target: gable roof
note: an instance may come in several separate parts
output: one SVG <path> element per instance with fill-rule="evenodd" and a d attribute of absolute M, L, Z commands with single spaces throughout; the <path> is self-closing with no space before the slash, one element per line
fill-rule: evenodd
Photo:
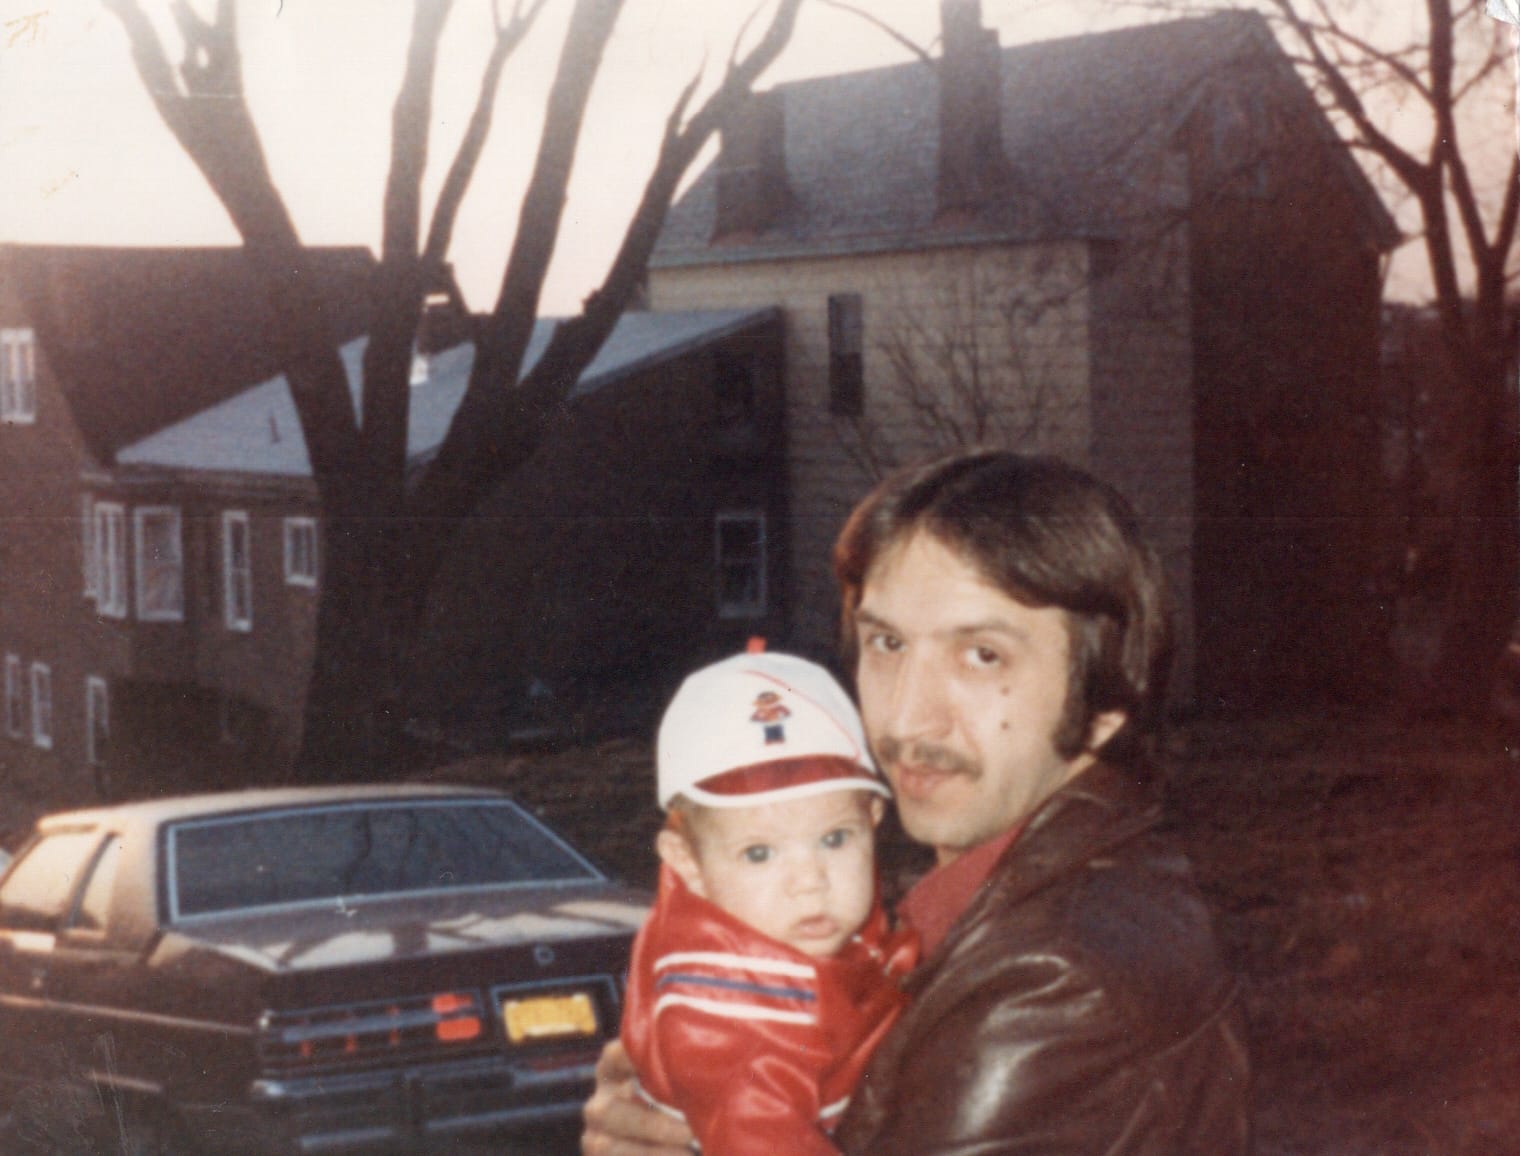
<path fill-rule="evenodd" d="M 115 456 L 118 466 L 296 479 L 311 477 L 311 467 L 298 414 L 283 373 L 124 448 Z M 776 309 L 625 313 L 571 392 L 571 400 L 583 398 L 651 366 L 666 362 L 778 317 Z M 463 397 L 474 358 L 474 344 L 462 343 L 427 357 L 427 380 L 413 387 L 409 393 L 408 464 L 422 465 L 436 452 Z M 345 343 L 341 351 L 358 414 L 363 360 L 367 337 Z M 542 318 L 535 325 L 523 369 L 531 369 L 546 348 L 556 321 Z"/>
<path fill-rule="evenodd" d="M 85 440 L 97 460 L 107 463 L 116 449 L 198 411 L 280 371 L 280 350 L 270 339 L 274 318 L 265 297 L 256 290 L 242 248 L 131 248 L 0 244 L 0 272 L 14 287 Z M 310 248 L 307 269 L 336 340 L 347 340 L 365 331 L 375 259 L 367 248 Z"/>
<path fill-rule="evenodd" d="M 1399 231 L 1258 13 L 1230 12 L 1009 47 L 1001 50 L 1001 131 L 1013 181 L 1012 196 L 968 219 L 937 220 L 937 171 L 940 133 L 938 64 L 924 61 L 779 85 L 775 90 L 784 105 L 786 176 L 793 202 L 764 232 L 713 241 L 719 164 L 710 164 L 671 211 L 651 265 L 655 268 L 807 254 L 883 251 L 992 239 L 1015 240 L 1116 237 L 1133 194 L 1133 167 L 1149 141 L 1154 147 L 1179 127 L 1213 77 L 1226 76 L 1244 64 L 1267 65 L 1279 86 L 1290 86 L 1367 209 L 1370 236 L 1385 249 L 1397 243 Z"/>

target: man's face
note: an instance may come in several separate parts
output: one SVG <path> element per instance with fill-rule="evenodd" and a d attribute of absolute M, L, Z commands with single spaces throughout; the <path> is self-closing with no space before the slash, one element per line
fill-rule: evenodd
<path fill-rule="evenodd" d="M 1055 751 L 1052 740 L 1061 720 L 1067 691 L 1069 636 L 1064 610 L 1023 606 L 987 581 L 979 570 L 931 536 L 920 531 L 882 556 L 867 575 L 856 617 L 857 683 L 866 731 L 878 761 L 894 789 L 904 827 L 911 837 L 934 848 L 942 864 L 1012 828 L 1094 759 L 1088 753 L 1067 761 Z M 1100 715 L 1089 738 L 1097 746 L 1118 728 L 1122 714 Z"/>

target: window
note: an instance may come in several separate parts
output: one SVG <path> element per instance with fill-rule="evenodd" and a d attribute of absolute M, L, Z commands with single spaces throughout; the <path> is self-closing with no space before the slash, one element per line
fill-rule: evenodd
<path fill-rule="evenodd" d="M 99 852 L 81 896 L 77 910 L 72 920 L 72 928 L 83 931 L 104 932 L 125 840 L 118 835 L 111 835 Z"/>
<path fill-rule="evenodd" d="M 134 510 L 136 591 L 138 618 L 143 621 L 181 621 L 183 617 L 183 565 L 180 512 L 175 507 L 141 507 Z"/>
<path fill-rule="evenodd" d="M 247 513 L 240 511 L 225 511 L 222 518 L 223 534 L 223 572 L 224 616 L 226 625 L 230 630 L 249 631 L 252 627 L 252 582 L 250 526 Z"/>
<path fill-rule="evenodd" d="M 101 840 L 100 830 L 58 830 L 45 836 L 31 846 L 9 872 L 0 891 L 0 917 L 5 927 L 49 932 L 58 928 L 90 859 L 96 852 Z"/>
<path fill-rule="evenodd" d="M 119 618 L 125 617 L 127 596 L 125 515 L 123 506 L 116 503 L 96 503 L 94 509 L 95 537 L 95 571 L 97 612 L 103 616 Z"/>
<path fill-rule="evenodd" d="M 9 424 L 32 424 L 36 417 L 35 362 L 35 341 L 32 329 L 6 328 L 0 330 L 0 421 Z"/>
<path fill-rule="evenodd" d="M 317 529 L 315 520 L 308 517 L 291 517 L 284 520 L 284 559 L 285 581 L 290 585 L 311 587 L 317 584 Z"/>
<path fill-rule="evenodd" d="M 178 822 L 168 828 L 169 897 L 172 920 L 229 911 L 303 902 L 331 903 L 337 897 L 541 886 L 545 883 L 597 880 L 601 873 L 513 802 L 475 801 L 418 801 L 298 807 Z"/>
<path fill-rule="evenodd" d="M 713 360 L 713 385 L 717 426 L 721 429 L 749 429 L 754 426 L 756 417 L 756 402 L 754 380 L 748 359 L 726 354 L 718 354 Z"/>
<path fill-rule="evenodd" d="M 829 412 L 835 416 L 858 417 L 864 413 L 863 347 L 862 297 L 858 294 L 838 294 L 828 298 L 829 348 Z"/>
<path fill-rule="evenodd" d="M 94 523 L 94 504 L 92 495 L 85 493 L 81 500 L 81 521 L 80 525 L 82 558 L 83 590 L 85 597 L 91 598 L 97 597 L 96 539 Z"/>
<path fill-rule="evenodd" d="M 8 654 L 5 659 L 5 726 L 7 735 L 14 738 L 22 738 L 25 731 L 25 707 L 21 660 L 17 655 Z"/>
<path fill-rule="evenodd" d="M 764 614 L 766 609 L 766 564 L 765 518 L 763 513 L 719 514 L 716 520 L 716 556 L 719 616 L 725 618 L 756 617 Z"/>
<path fill-rule="evenodd" d="M 46 664 L 34 662 L 31 667 L 32 717 L 32 736 L 34 745 L 40 748 L 51 749 L 53 741 L 53 722 L 51 672 Z"/>
<path fill-rule="evenodd" d="M 97 676 L 89 676 L 86 680 L 86 698 L 87 716 L 86 749 L 88 761 L 92 766 L 102 766 L 106 761 L 109 742 L 109 695 L 107 681 Z"/>

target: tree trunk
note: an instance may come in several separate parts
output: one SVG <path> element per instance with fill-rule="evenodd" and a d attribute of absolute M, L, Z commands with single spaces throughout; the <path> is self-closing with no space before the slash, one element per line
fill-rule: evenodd
<path fill-rule="evenodd" d="M 328 495 L 324 503 L 322 572 L 313 661 L 305 708 L 303 738 L 292 776 L 299 782 L 316 783 L 388 778 L 397 772 L 404 745 L 399 697 L 402 642 L 408 628 L 397 581 L 408 542 L 392 520 L 369 517 L 364 494 Z"/>
<path fill-rule="evenodd" d="M 1441 650 L 1434 707 L 1476 716 L 1490 713 L 1498 662 L 1513 633 L 1520 594 L 1520 492 L 1516 492 L 1520 468 L 1520 426 L 1517 422 L 1516 392 L 1506 357 L 1497 349 L 1481 363 L 1461 443 L 1472 448 L 1459 488 L 1448 625 Z"/>

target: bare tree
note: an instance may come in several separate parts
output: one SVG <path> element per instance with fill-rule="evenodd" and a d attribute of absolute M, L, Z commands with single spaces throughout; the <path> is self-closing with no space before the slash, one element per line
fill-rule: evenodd
<path fill-rule="evenodd" d="M 1349 144 L 1414 204 L 1446 354 L 1455 368 L 1456 408 L 1463 416 L 1446 632 L 1436 685 L 1449 689 L 1454 705 L 1484 705 L 1487 695 L 1469 695 L 1475 676 L 1486 681 L 1514 628 L 1520 584 L 1520 509 L 1515 481 L 1520 464 L 1520 437 L 1513 375 L 1515 330 L 1506 298 L 1514 274 L 1517 220 L 1520 216 L 1520 153 L 1491 175 L 1484 171 L 1487 154 L 1471 113 L 1494 93 L 1491 82 L 1504 82 L 1509 50 L 1507 30 L 1485 15 L 1484 0 L 1422 0 L 1423 29 L 1389 34 L 1354 0 L 1130 0 L 1133 7 L 1170 13 L 1253 8 L 1262 10 Z M 1422 122 L 1412 140 L 1385 127 L 1379 109 L 1398 106 L 1405 120 Z"/>
<path fill-rule="evenodd" d="M 503 65 L 545 8 L 545 0 L 515 0 L 508 16 L 493 4 L 494 38 L 472 117 L 424 229 L 422 187 L 439 44 L 453 0 L 415 0 L 409 53 L 393 113 L 375 305 L 364 362 L 358 421 L 341 359 L 305 273 L 307 254 L 265 161 L 242 81 L 235 0 L 217 0 L 209 18 L 179 0 L 172 7 L 186 48 L 177 70 L 137 0 L 104 0 L 127 32 L 139 76 L 164 120 L 226 209 L 277 317 L 286 373 L 300 416 L 323 509 L 324 581 L 298 777 L 313 780 L 383 770 L 398 748 L 400 669 L 446 545 L 465 516 L 532 453 L 637 289 L 677 185 L 699 151 L 787 44 L 802 0 L 776 0 L 768 22 L 748 46 L 747 23 L 715 89 L 693 108 L 700 74 L 688 84 L 666 119 L 657 159 L 609 271 L 578 316 L 559 324 L 541 358 L 524 374 L 524 360 L 557 237 L 588 100 L 623 0 L 575 0 L 547 104 L 542 138 L 495 304 L 475 331 L 476 353 L 465 396 L 440 449 L 417 478 L 407 474 L 408 375 L 424 299 L 443 271 L 458 213 L 490 130 Z"/>
<path fill-rule="evenodd" d="M 1077 295 L 1072 291 L 1029 282 L 1013 281 L 991 268 L 972 268 L 960 277 L 939 283 L 927 292 L 906 293 L 902 286 L 886 286 L 870 346 L 886 371 L 871 384 L 876 403 L 860 415 L 835 418 L 836 434 L 847 455 L 866 477 L 879 479 L 917 456 L 990 446 L 1032 449 L 1054 435 L 1050 382 L 1059 378 L 1045 362 L 1058 353 L 1040 333 L 1040 321 Z"/>

